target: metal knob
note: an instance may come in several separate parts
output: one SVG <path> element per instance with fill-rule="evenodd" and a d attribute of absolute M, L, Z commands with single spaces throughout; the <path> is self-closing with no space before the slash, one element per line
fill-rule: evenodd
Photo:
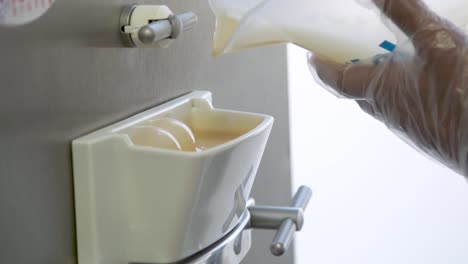
<path fill-rule="evenodd" d="M 123 7 L 121 12 L 119 28 L 122 41 L 125 46 L 130 47 L 168 47 L 172 41 L 180 36 L 182 32 L 186 31 L 194 27 L 198 20 L 197 15 L 192 12 L 188 12 L 176 15 L 165 5 L 147 5 L 131 4 Z"/>
<path fill-rule="evenodd" d="M 273 255 L 279 256 L 284 254 L 288 249 L 292 241 L 294 233 L 296 229 L 301 230 L 302 226 L 300 228 L 294 223 L 292 219 L 288 218 L 283 221 L 279 229 L 275 235 L 271 244 L 270 249 Z M 293 199 L 292 207 L 296 208 L 300 208 L 301 210 L 305 210 L 309 202 L 312 195 L 311 189 L 305 186 L 301 186 Z"/>
<path fill-rule="evenodd" d="M 147 44 L 155 43 L 168 38 L 175 39 L 179 37 L 181 33 L 190 29 L 194 27 L 198 20 L 198 18 L 195 13 L 191 12 L 187 12 L 182 14 L 170 16 L 168 19 L 158 20 L 148 24 L 140 28 L 138 32 L 138 36 L 141 42 Z"/>
<path fill-rule="evenodd" d="M 271 253 L 276 256 L 281 256 L 287 251 L 292 241 L 295 231 L 300 231 L 302 228 L 304 220 L 304 212 L 309 202 L 312 195 L 312 190 L 306 186 L 301 186 L 293 198 L 292 207 L 255 206 L 255 205 L 249 207 L 249 211 L 251 215 L 250 227 L 253 228 L 278 230 L 277 231 L 270 246 Z"/>

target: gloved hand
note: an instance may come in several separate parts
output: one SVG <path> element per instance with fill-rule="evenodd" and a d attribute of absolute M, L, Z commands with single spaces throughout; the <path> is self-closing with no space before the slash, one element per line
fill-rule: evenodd
<path fill-rule="evenodd" d="M 468 176 L 468 47 L 467 36 L 453 24 L 435 14 L 421 0 L 372 0 L 384 14 L 403 31 L 413 45 L 415 53 L 409 57 L 397 50 L 372 62 L 341 65 L 313 55 L 309 60 L 316 76 L 334 91 L 347 98 L 354 99 L 363 110 L 384 123 L 409 143 L 432 156 L 459 173 Z"/>

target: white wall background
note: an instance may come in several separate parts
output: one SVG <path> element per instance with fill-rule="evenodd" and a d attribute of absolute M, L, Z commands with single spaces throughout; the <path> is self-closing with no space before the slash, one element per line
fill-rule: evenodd
<path fill-rule="evenodd" d="M 306 51 L 291 45 L 288 49 L 289 59 L 290 96 L 293 180 L 295 190 L 303 183 L 313 188 L 314 194 L 306 215 L 306 223 L 302 232 L 297 235 L 296 246 L 297 264 L 468 264 L 468 184 L 462 177 L 429 160 L 398 139 L 382 125 L 366 115 L 352 102 L 336 98 L 314 82 L 307 67 Z"/>

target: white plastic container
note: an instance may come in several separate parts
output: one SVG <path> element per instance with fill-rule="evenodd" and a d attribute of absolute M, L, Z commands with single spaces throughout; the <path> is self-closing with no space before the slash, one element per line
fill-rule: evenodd
<path fill-rule="evenodd" d="M 194 92 L 73 141 L 73 159 L 79 264 L 172 263 L 185 258 L 207 247 L 228 233 L 238 222 L 240 214 L 239 210 L 246 207 L 240 204 L 247 200 L 273 123 L 273 118 L 265 115 L 215 109 L 211 105 L 211 94 L 207 92 Z M 215 132 L 237 134 L 230 140 L 197 152 L 174 150 L 133 144 L 127 132 L 131 127 L 143 125 L 162 117 L 169 117 L 182 121 L 195 131 Z"/>
<path fill-rule="evenodd" d="M 217 56 L 225 53 L 274 44 L 291 43 L 341 63 L 348 62 L 357 59 L 367 59 L 377 54 L 389 52 L 380 45 L 386 41 L 396 45 L 407 39 L 401 39 L 402 33 L 395 27 L 388 27 L 382 18 L 379 12 L 371 0 L 250 0 L 209 0 L 211 7 L 217 18 L 217 23 L 214 38 L 213 55 Z M 439 14 L 447 18 L 457 25 L 465 29 L 468 22 L 468 16 L 466 11 L 468 4 L 467 0 L 424 0 L 428 5 Z"/>

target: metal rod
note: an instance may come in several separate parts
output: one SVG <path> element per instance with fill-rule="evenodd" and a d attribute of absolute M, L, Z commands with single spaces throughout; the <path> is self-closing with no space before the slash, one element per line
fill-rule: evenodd
<path fill-rule="evenodd" d="M 251 215 L 250 227 L 260 229 L 271 229 L 275 230 L 279 229 L 284 219 L 290 219 L 294 221 L 295 226 L 302 226 L 303 222 L 303 210 L 299 208 L 285 207 L 261 206 L 253 206 L 248 208 Z"/>
<path fill-rule="evenodd" d="M 182 26 L 182 31 L 186 31 L 191 29 L 197 24 L 198 20 L 198 18 L 196 14 L 192 12 L 188 12 L 184 13 L 177 15 L 177 18 L 181 20 L 182 22 L 183 28 Z"/>
<path fill-rule="evenodd" d="M 275 235 L 271 244 L 270 249 L 271 253 L 276 256 L 280 256 L 284 254 L 288 249 L 293 239 L 293 236 L 296 229 L 296 227 L 294 223 L 291 219 L 287 219 L 282 222 L 280 228 Z"/>
<path fill-rule="evenodd" d="M 295 196 L 294 195 L 292 206 L 298 208 L 305 210 L 312 196 L 312 191 L 309 187 L 305 186 L 301 186 L 298 190 Z"/>
<path fill-rule="evenodd" d="M 147 44 L 149 44 L 157 42 L 167 38 L 171 37 L 172 33 L 172 25 L 170 21 L 168 20 L 158 20 L 158 21 L 148 24 L 140 28 L 138 32 L 138 36 L 141 42 Z"/>
<path fill-rule="evenodd" d="M 280 256 L 287 251 L 293 239 L 293 236 L 296 229 L 301 230 L 294 223 L 291 219 L 285 219 L 282 223 L 273 240 L 270 247 L 272 254 L 276 256 Z M 305 210 L 309 202 L 312 195 L 312 191 L 309 187 L 305 186 L 301 186 L 295 195 L 293 199 L 292 206 L 296 208 L 300 208 L 301 210 Z"/>
<path fill-rule="evenodd" d="M 140 28 L 138 32 L 138 37 L 142 43 L 147 44 L 155 43 L 168 38 L 175 39 L 179 37 L 182 32 L 192 29 L 197 22 L 198 18 L 196 14 L 192 12 L 188 12 L 174 16 L 171 16 L 167 19 L 158 20 L 151 23 Z"/>

